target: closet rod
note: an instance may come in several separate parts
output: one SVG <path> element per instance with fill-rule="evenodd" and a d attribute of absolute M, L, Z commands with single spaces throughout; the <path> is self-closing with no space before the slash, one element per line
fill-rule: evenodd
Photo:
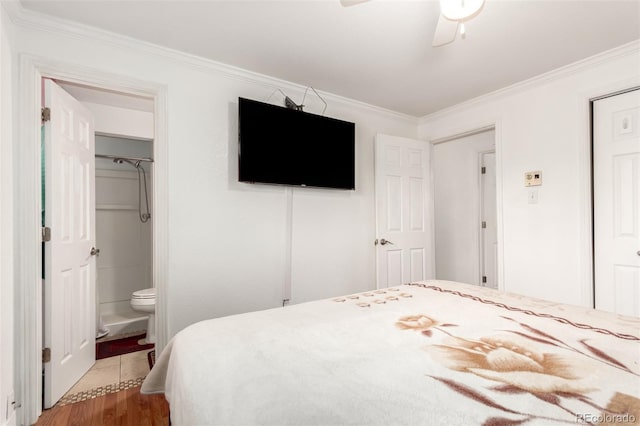
<path fill-rule="evenodd" d="M 153 162 L 155 161 L 151 158 L 147 158 L 129 157 L 112 155 L 100 154 L 95 154 L 95 157 L 100 158 L 112 159 L 113 160 L 122 159 L 131 161 L 135 161 Z"/>

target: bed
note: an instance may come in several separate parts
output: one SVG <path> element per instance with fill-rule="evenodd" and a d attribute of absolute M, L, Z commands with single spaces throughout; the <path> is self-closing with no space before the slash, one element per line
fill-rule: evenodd
<path fill-rule="evenodd" d="M 164 393 L 169 403 L 172 425 L 456 425 L 632 424 L 640 422 L 640 319 L 538 300 L 459 283 L 440 281 L 427 281 L 269 310 L 204 321 L 187 327 L 170 341 L 142 385 L 141 393 Z"/>

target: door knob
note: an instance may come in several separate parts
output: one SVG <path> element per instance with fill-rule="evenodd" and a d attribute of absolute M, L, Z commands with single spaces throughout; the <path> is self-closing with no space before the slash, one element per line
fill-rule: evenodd
<path fill-rule="evenodd" d="M 90 251 L 90 255 L 94 256 L 99 255 L 100 251 L 100 249 L 96 249 L 95 247 L 92 247 Z"/>
<path fill-rule="evenodd" d="M 380 240 L 380 244 L 383 245 L 389 244 L 393 245 L 393 243 L 392 242 L 387 240 L 383 238 L 383 239 Z"/>

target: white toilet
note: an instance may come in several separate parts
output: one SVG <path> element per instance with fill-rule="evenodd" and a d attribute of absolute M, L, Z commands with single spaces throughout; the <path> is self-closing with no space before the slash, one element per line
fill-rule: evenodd
<path fill-rule="evenodd" d="M 147 334 L 145 340 L 138 343 L 142 344 L 155 343 L 155 308 L 156 288 L 149 288 L 133 292 L 130 304 L 134 311 L 143 312 L 148 314 Z"/>

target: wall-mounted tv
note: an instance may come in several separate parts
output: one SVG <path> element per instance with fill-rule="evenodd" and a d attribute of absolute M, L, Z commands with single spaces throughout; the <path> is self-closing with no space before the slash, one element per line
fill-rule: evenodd
<path fill-rule="evenodd" d="M 344 189 L 355 190 L 355 127 L 353 123 L 243 98 L 239 98 L 239 181 L 244 182 Z"/>

